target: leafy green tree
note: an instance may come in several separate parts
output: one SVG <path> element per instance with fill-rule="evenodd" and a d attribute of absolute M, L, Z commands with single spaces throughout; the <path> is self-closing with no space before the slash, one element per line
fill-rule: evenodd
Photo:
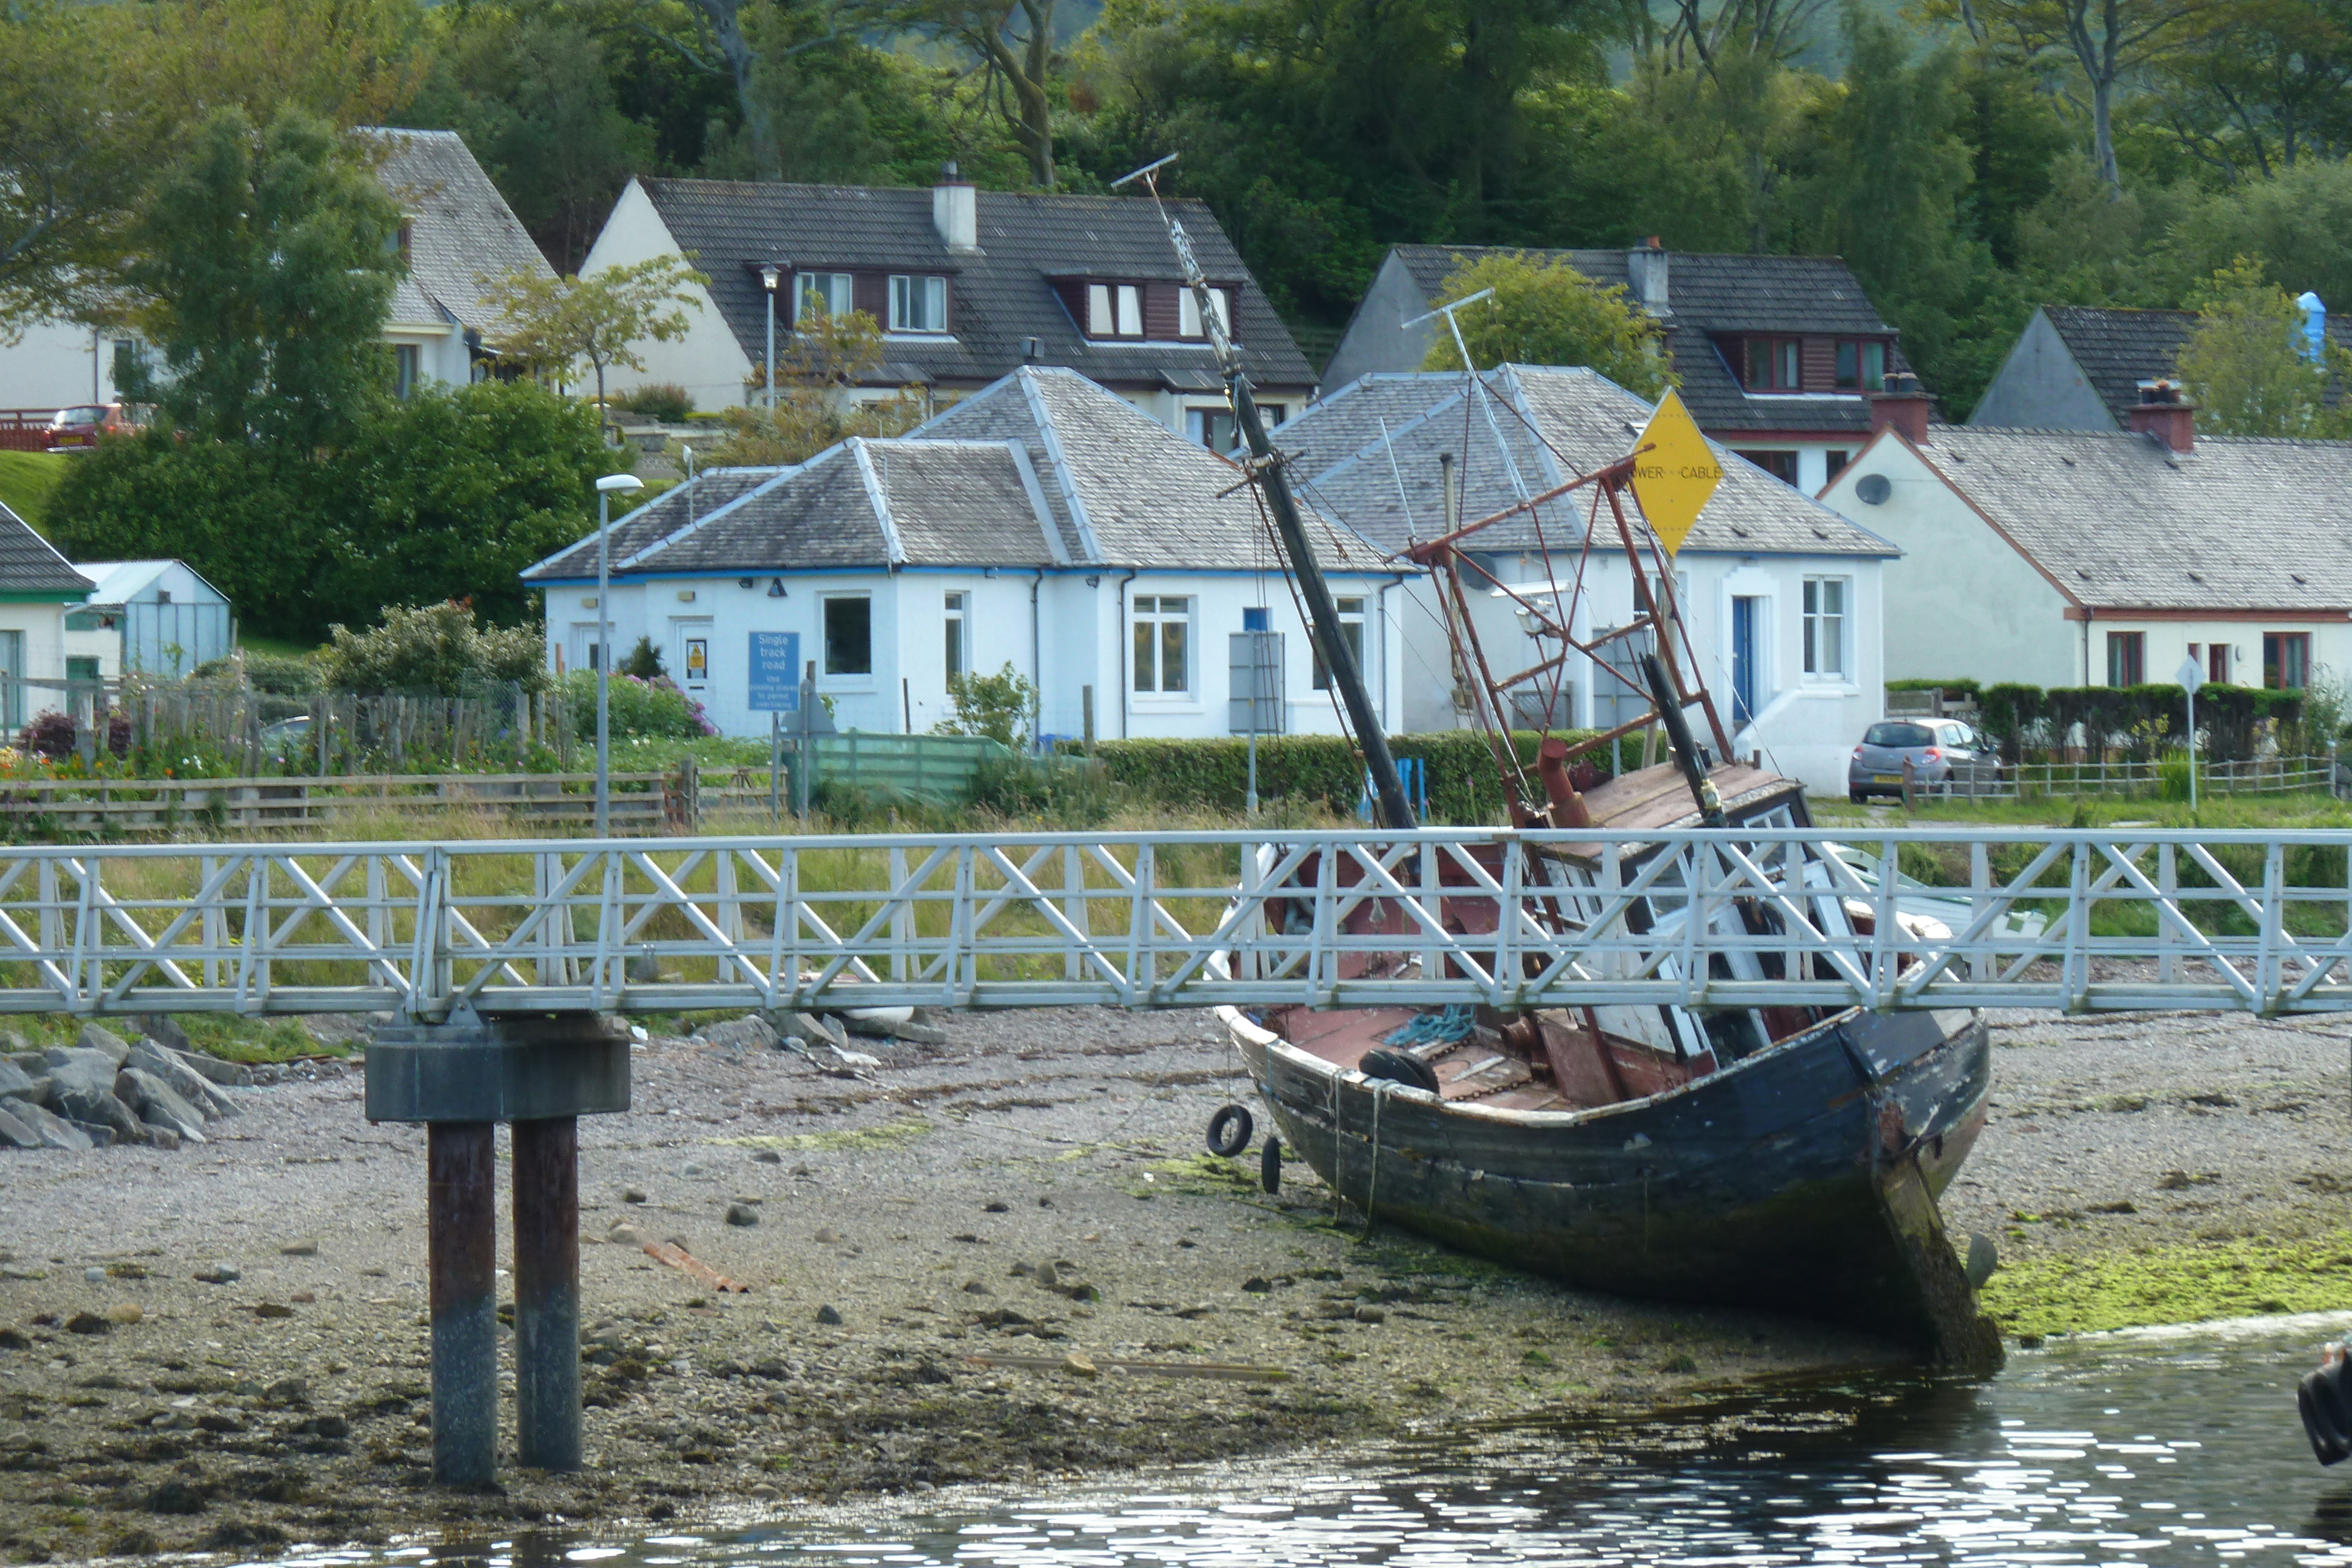
<path fill-rule="evenodd" d="M 2301 313 L 2285 290 L 2266 280 L 2260 263 L 2241 256 L 2200 289 L 2199 320 L 2179 354 L 2179 372 L 2199 407 L 2200 425 L 2221 434 L 2303 437 L 2340 435 L 2347 421 L 2324 402 L 2328 369 L 2342 372 L 2352 361 L 2343 350 L 2330 349 L 2326 366 L 2305 358 Z"/>
<path fill-rule="evenodd" d="M 643 369 L 637 345 L 646 340 L 669 341 L 683 336 L 690 325 L 685 307 L 699 305 L 699 297 L 688 290 L 709 280 L 673 254 L 612 267 L 585 277 L 572 275 L 551 278 L 524 270 L 481 279 L 485 300 L 504 316 L 501 350 L 515 360 L 568 381 L 584 363 L 593 374 L 599 410 L 606 403 L 606 372 L 613 368 Z"/>
<path fill-rule="evenodd" d="M 999 117 L 1028 161 L 1031 179 L 1037 187 L 1049 190 L 1057 186 L 1053 98 L 1058 55 L 1055 0 L 906 0 L 893 13 L 900 22 L 954 41 L 982 63 L 981 97 Z"/>
<path fill-rule="evenodd" d="M 150 120 L 136 101 L 124 103 L 114 91 L 110 57 L 135 42 L 136 33 L 121 16 L 105 9 L 38 3 L 0 11 L 0 346 L 33 321 L 105 308 L 102 276 L 120 260 L 144 169 Z"/>
<path fill-rule="evenodd" d="M 2352 83 L 2352 4 L 2345 0 L 2210 0 L 2180 45 L 2157 65 L 2163 124 L 2195 156 L 2231 181 L 2273 175 L 2315 158 L 2324 161 L 2342 148 L 2352 129 L 2352 107 L 2346 99 Z"/>
<path fill-rule="evenodd" d="M 950 676 L 947 689 L 955 712 L 933 726 L 933 734 L 982 737 L 1018 751 L 1028 746 L 1030 720 L 1036 706 L 1036 688 L 1008 662 L 995 674 L 961 674 Z"/>
<path fill-rule="evenodd" d="M 329 689 L 362 693 L 427 693 L 446 696 L 465 695 L 468 686 L 486 682 L 520 683 L 531 691 L 544 690 L 551 681 L 545 670 L 542 632 L 536 626 L 485 627 L 478 624 L 471 604 L 461 599 L 436 603 L 383 606 L 381 624 L 361 633 L 337 623 L 316 658 Z"/>
<path fill-rule="evenodd" d="M 851 435 L 884 437 L 900 434 L 924 418 L 925 405 L 916 388 L 906 389 L 897 398 L 852 401 L 847 392 L 883 363 L 883 336 L 878 322 L 862 310 L 836 318 L 826 312 L 801 324 L 780 348 L 773 408 L 760 403 L 721 411 L 729 434 L 705 458 L 717 466 L 761 466 L 798 463 Z M 756 368 L 745 390 L 757 399 L 765 386 L 761 368 Z"/>
<path fill-rule="evenodd" d="M 162 403 L 167 420 L 200 439 L 278 444 L 297 452 L 329 447 L 346 435 L 366 404 L 384 392 L 389 372 L 380 336 L 401 262 L 393 243 L 402 217 L 398 207 L 331 130 L 306 113 L 288 109 L 258 133 L 240 109 L 214 113 L 160 184 L 138 226 L 136 255 L 126 274 L 144 302 L 136 318 L 162 358 L 163 375 L 142 363 L 128 368 L 131 397 Z"/>
<path fill-rule="evenodd" d="M 1660 350 L 1656 326 L 1639 307 L 1628 301 L 1623 286 L 1601 286 L 1560 260 L 1497 254 L 1459 266 L 1448 277 L 1441 292 L 1444 303 L 1461 299 L 1490 288 L 1494 297 L 1457 312 L 1465 347 L 1480 371 L 1507 362 L 1587 366 L 1643 398 L 1654 399 L 1675 382 Z M 1464 370 L 1452 333 L 1440 329 L 1433 339 L 1423 368 L 1433 371 Z"/>
<path fill-rule="evenodd" d="M 2269 277 L 2294 293 L 2313 289 L 2332 306 L 2352 303 L 2352 163 L 2306 156 L 2271 178 L 2248 178 L 2211 193 L 2187 191 L 2178 200 L 2167 232 L 2153 248 L 2168 285 L 2166 303 L 2193 304 L 2202 280 L 2231 266 L 2238 256 L 2260 257 Z"/>

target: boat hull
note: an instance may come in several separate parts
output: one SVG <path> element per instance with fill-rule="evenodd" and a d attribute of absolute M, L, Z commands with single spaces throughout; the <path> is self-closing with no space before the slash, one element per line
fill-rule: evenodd
<path fill-rule="evenodd" d="M 1759 1307 L 1830 1319 L 1928 1348 L 1937 1343 L 1933 1312 L 1884 1209 L 1889 1169 L 1912 1161 L 1931 1195 L 1944 1189 L 1983 1127 L 1990 1050 L 1982 1020 L 1966 1012 L 1872 1014 L 1855 1010 L 1667 1093 L 1579 1113 L 1497 1112 L 1339 1070 L 1234 1014 L 1227 1020 L 1286 1144 L 1337 1191 L 1381 1218 L 1473 1253 L 1594 1290 L 1646 1298 Z"/>

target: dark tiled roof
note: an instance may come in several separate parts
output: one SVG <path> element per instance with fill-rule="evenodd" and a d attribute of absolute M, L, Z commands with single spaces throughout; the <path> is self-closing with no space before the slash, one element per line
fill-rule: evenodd
<path fill-rule="evenodd" d="M 1279 564 L 1238 467 L 1196 443 L 1176 434 L 1075 371 L 1024 368 L 982 390 L 901 439 L 848 441 L 745 490 L 688 528 L 678 511 L 644 522 L 669 496 L 615 524 L 616 555 L 633 573 L 765 571 L 848 565 L 1076 566 L 1210 570 L 1258 562 L 1276 570 Z M 1343 528 L 1312 519 L 1308 528 L 1319 559 L 1332 570 L 1381 570 L 1380 552 Z M 593 548 L 577 547 L 524 573 L 527 580 L 576 580 L 594 569 Z"/>
<path fill-rule="evenodd" d="M 649 179 L 641 182 L 676 243 L 711 280 L 710 291 L 734 337 L 755 363 L 764 350 L 766 299 L 755 268 L 771 260 L 807 268 L 923 270 L 949 277 L 952 341 L 891 340 L 885 382 L 989 382 L 1024 363 L 1028 338 L 1041 339 L 1044 364 L 1066 366 L 1115 385 L 1163 384 L 1209 391 L 1221 384 L 1208 346 L 1091 344 L 1064 307 L 1050 280 L 1059 276 L 1149 279 L 1178 277 L 1169 235 L 1150 201 L 1138 197 L 976 192 L 978 255 L 951 253 L 933 225 L 931 190 Z M 1304 387 L 1315 381 L 1307 362 L 1209 211 L 1198 202 L 1171 202 L 1212 283 L 1233 287 L 1235 332 L 1244 369 L 1260 386 Z"/>
<path fill-rule="evenodd" d="M 393 319 L 409 321 L 447 320 L 479 332 L 495 344 L 501 322 L 498 312 L 483 301 L 478 278 L 519 270 L 552 277 L 551 266 L 456 131 L 368 129 L 362 134 L 382 140 L 386 151 L 377 177 L 412 217 L 409 269 L 394 294 Z"/>
<path fill-rule="evenodd" d="M 2140 382 L 2175 376 L 2179 354 L 2198 319 L 2192 311 L 2049 306 L 2042 310 L 2095 391 L 2121 423 L 2128 409 L 2138 402 Z"/>
<path fill-rule="evenodd" d="M 723 507 L 789 470 L 767 467 L 704 469 L 689 483 L 678 485 L 613 522 L 610 548 L 610 565 L 616 567 L 663 540 L 698 525 Z M 583 540 L 524 570 L 524 580 L 593 580 L 596 568 L 596 538 L 593 530 Z"/>
<path fill-rule="evenodd" d="M 1866 401 L 1858 396 L 1813 393 L 1796 395 L 1749 394 L 1715 346 L 1713 334 L 1755 332 L 1893 337 L 1894 333 L 1841 258 L 1667 252 L 1667 347 L 1685 403 L 1708 432 L 1760 431 L 1866 434 L 1870 426 Z M 1400 246 L 1395 252 L 1426 298 L 1440 298 L 1444 282 L 1461 264 L 1497 254 L 1521 255 L 1540 262 L 1561 260 L 1604 287 L 1630 283 L 1625 250 L 1514 250 L 1495 247 Z M 1897 348 L 1891 369 L 1909 369 Z"/>
<path fill-rule="evenodd" d="M 2126 432 L 2036 431 L 1937 425 L 1921 454 L 2077 599 L 2096 608 L 2313 610 L 2352 608 L 2352 444 L 2198 434 L 2193 454 L 2178 457 L 2153 437 Z"/>
<path fill-rule="evenodd" d="M 0 503 L 0 592 L 58 594 L 60 599 L 80 600 L 95 589 L 94 581 L 77 571 L 62 556 L 5 505 Z"/>
<path fill-rule="evenodd" d="M 1276 448 L 1294 455 L 1308 497 L 1328 514 L 1389 549 L 1443 532 L 1440 453 L 1454 452 L 1462 465 L 1464 522 L 1506 509 L 1522 494 L 1511 482 L 1514 465 L 1527 494 L 1541 492 L 1627 455 L 1652 406 L 1588 369 L 1504 366 L 1483 376 L 1496 419 L 1491 428 L 1459 372 L 1370 376 L 1316 404 L 1275 432 Z M 1683 547 L 1687 551 L 1893 557 L 1893 546 L 1719 446 L 1725 476 Z M 1479 537 L 1481 549 L 1572 549 L 1580 538 L 1586 501 L 1578 497 L 1545 507 L 1535 522 L 1498 524 Z"/>

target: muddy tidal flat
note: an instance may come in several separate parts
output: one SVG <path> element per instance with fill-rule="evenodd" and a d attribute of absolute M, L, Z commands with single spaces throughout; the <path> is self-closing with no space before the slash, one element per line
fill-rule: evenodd
<path fill-rule="evenodd" d="M 1695 1390 L 1893 1359 L 1885 1346 L 1801 1322 L 1597 1298 L 1463 1258 L 1360 1220 L 1293 1163 L 1278 1197 L 1259 1189 L 1256 1163 L 1207 1157 L 1202 1130 L 1214 1107 L 1249 1097 L 1223 1037 L 1205 1015 L 1060 1013 L 944 1018 L 942 1045 L 864 1041 L 873 1066 L 655 1035 L 635 1054 L 635 1111 L 583 1122 L 581 1188 L 588 1469 L 569 1477 L 504 1468 L 498 1490 L 454 1494 L 429 1485 L 423 1131 L 364 1122 L 357 1063 L 237 1095 L 245 1111 L 201 1146 L 0 1157 L 0 1560 L 44 1561 L 204 1548 L 239 1552 L 523 1523 L 688 1521 L 979 1482 L 1041 1482 L 1174 1462 L 1362 1442 L 1549 1410 L 1643 1407 Z M 2243 1019 L 2001 1020 L 1992 1124 L 1946 1206 L 1955 1229 L 1995 1233 L 2008 1260 L 1988 1300 L 2015 1333 L 2059 1333 L 2127 1301 L 2149 1322 L 2277 1301 L 2280 1311 L 2352 1305 L 2352 1245 L 2335 1252 L 2351 1179 L 2344 1037 Z M 741 1292 L 658 1261 L 645 1243 L 673 1243 Z M 2263 1258 L 2301 1260 L 2292 1280 Z"/>

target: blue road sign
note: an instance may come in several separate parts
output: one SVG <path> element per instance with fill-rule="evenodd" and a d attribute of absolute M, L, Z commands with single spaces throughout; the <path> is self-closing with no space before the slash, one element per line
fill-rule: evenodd
<path fill-rule="evenodd" d="M 801 705 L 801 674 L 800 634 L 795 632 L 750 632 L 749 685 L 751 710 L 781 713 L 797 713 Z"/>

